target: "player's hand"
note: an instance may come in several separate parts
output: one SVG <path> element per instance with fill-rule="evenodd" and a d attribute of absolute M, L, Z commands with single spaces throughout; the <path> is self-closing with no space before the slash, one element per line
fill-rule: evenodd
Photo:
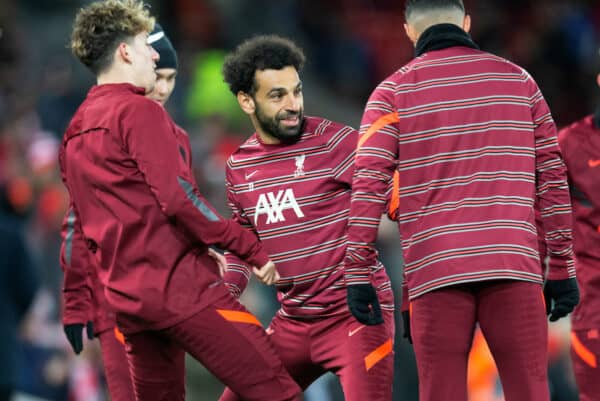
<path fill-rule="evenodd" d="M 550 315 L 549 321 L 555 321 L 565 316 L 571 312 L 579 302 L 580 297 L 577 282 L 575 278 L 563 280 L 547 280 L 544 287 L 544 296 L 546 307 L 546 313 Z"/>
<path fill-rule="evenodd" d="M 268 261 L 265 265 L 260 268 L 253 267 L 253 271 L 256 277 L 262 282 L 267 285 L 275 284 L 280 278 L 279 273 L 277 272 L 275 264 L 271 261 Z"/>
<path fill-rule="evenodd" d="M 376 325 L 384 323 L 376 291 L 371 284 L 356 284 L 347 286 L 347 301 L 349 309 L 353 316 L 361 323 L 367 325 Z"/>
<path fill-rule="evenodd" d="M 227 262 L 225 256 L 209 247 L 208 252 L 208 254 L 216 263 L 219 269 L 220 278 L 221 276 L 222 278 L 227 270 Z"/>
<path fill-rule="evenodd" d="M 64 331 L 69 342 L 72 348 L 77 355 L 82 351 L 83 347 L 83 338 L 82 331 L 83 333 L 84 324 L 80 323 L 64 325 Z M 89 320 L 86 325 L 86 331 L 88 339 L 93 339 L 94 335 L 93 327 L 93 323 Z"/>
<path fill-rule="evenodd" d="M 403 329 L 404 329 L 403 334 L 403 338 L 406 338 L 411 345 L 413 343 L 411 334 L 410 329 L 410 315 L 409 311 L 402 311 Z"/>

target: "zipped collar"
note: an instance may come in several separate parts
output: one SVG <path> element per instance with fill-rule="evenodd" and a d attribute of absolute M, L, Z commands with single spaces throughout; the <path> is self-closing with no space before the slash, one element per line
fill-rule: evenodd
<path fill-rule="evenodd" d="M 479 49 L 468 33 L 456 25 L 447 23 L 433 25 L 428 28 L 422 33 L 417 42 L 415 49 L 415 56 L 419 56 L 429 51 L 443 49 L 456 46 L 463 46 L 475 49 Z"/>

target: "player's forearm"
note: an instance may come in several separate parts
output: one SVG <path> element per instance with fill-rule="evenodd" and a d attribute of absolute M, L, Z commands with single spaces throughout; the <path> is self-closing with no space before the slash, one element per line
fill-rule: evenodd
<path fill-rule="evenodd" d="M 91 291 L 89 287 L 88 274 L 88 269 L 91 268 L 89 251 L 78 220 L 74 205 L 70 205 L 63 222 L 62 231 L 62 239 L 60 258 L 60 265 L 63 272 L 63 322 L 67 324 L 84 322 L 88 320 L 91 313 Z"/>
<path fill-rule="evenodd" d="M 353 192 L 350 215 L 348 226 L 348 243 L 345 262 L 345 276 L 347 284 L 364 284 L 370 282 L 370 267 L 376 265 L 377 253 L 375 247 L 380 219 L 386 204 L 386 194 L 387 184 L 379 180 L 372 180 L 361 176 L 361 172 L 357 171 L 353 184 Z"/>

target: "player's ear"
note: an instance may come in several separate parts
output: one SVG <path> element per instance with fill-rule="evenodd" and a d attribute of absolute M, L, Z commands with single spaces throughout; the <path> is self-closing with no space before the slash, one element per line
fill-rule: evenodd
<path fill-rule="evenodd" d="M 237 99 L 239 104 L 241 108 L 246 114 L 251 115 L 255 113 L 256 107 L 254 99 L 252 96 L 244 92 L 240 91 L 237 95 Z"/>
<path fill-rule="evenodd" d="M 600 74 L 598 74 L 597 77 L 597 83 L 600 88 Z"/>
<path fill-rule="evenodd" d="M 416 31 L 413 26 L 405 22 L 404 26 L 405 32 L 408 37 L 415 46 L 419 35 Z"/>
<path fill-rule="evenodd" d="M 130 49 L 129 45 L 125 42 L 121 42 L 115 51 L 115 60 L 121 60 L 127 63 L 131 63 Z"/>
<path fill-rule="evenodd" d="M 471 19 L 470 15 L 466 14 L 463 21 L 463 30 L 468 33 L 470 33 L 469 32 L 471 28 Z"/>

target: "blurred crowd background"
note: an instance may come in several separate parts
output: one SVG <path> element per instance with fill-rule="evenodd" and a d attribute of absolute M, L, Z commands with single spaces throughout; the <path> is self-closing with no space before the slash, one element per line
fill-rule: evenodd
<path fill-rule="evenodd" d="M 23 298 L 30 293 L 31 307 L 19 325 L 18 360 L 8 362 L 12 366 L 0 366 L 0 384 L 12 371 L 17 378 L 20 400 L 37 399 L 57 401 L 107 401 L 97 341 L 87 342 L 83 356 L 75 357 L 65 340 L 60 321 L 61 284 L 62 276 L 59 265 L 60 227 L 68 199 L 60 180 L 56 154 L 65 126 L 93 82 L 92 76 L 71 54 L 68 48 L 71 24 L 77 9 L 90 1 L 76 0 L 0 0 L 0 227 L 9 227 L 11 239 L 23 235 L 27 253 L 16 265 L 13 254 L 0 258 L 0 302 L 9 305 L 8 294 L 17 292 Z M 202 193 L 225 215 L 224 163 L 229 155 L 253 130 L 222 81 L 220 70 L 224 54 L 246 38 L 259 33 L 275 33 L 290 37 L 304 48 L 308 60 L 303 76 L 306 114 L 316 114 L 357 127 L 369 92 L 384 78 L 412 58 L 414 49 L 403 33 L 403 0 L 149 0 L 150 8 L 175 45 L 179 55 L 180 68 L 175 91 L 167 107 L 175 120 L 190 133 L 196 176 Z M 472 35 L 481 48 L 512 60 L 529 70 L 544 92 L 559 128 L 592 112 L 599 103 L 595 76 L 600 70 L 600 3 L 596 0 L 464 0 L 468 11 L 473 16 Z M 577 401 L 568 359 L 568 321 L 551 324 L 550 367 L 553 401 Z M 502 401 L 499 383 L 484 343 L 476 336 L 469 379 L 473 401 Z M 417 383 L 414 358 L 410 346 L 401 338 L 401 323 L 397 325 L 395 400 L 417 401 Z M 188 360 L 188 400 L 216 400 L 223 387 L 195 361 Z M 388 221 L 382 225 L 380 247 L 399 299 L 402 261 L 395 227 Z M 267 324 L 277 307 L 273 290 L 254 283 L 243 297 L 244 303 Z M 343 399 L 338 382 L 331 374 L 308 389 L 307 401 L 335 401 Z M 14 330 L 19 314 L 3 312 L 0 323 L 0 340 Z M 32 276 L 25 284 L 14 269 L 30 269 Z M 20 305 L 28 305 L 29 299 L 20 299 Z"/>

